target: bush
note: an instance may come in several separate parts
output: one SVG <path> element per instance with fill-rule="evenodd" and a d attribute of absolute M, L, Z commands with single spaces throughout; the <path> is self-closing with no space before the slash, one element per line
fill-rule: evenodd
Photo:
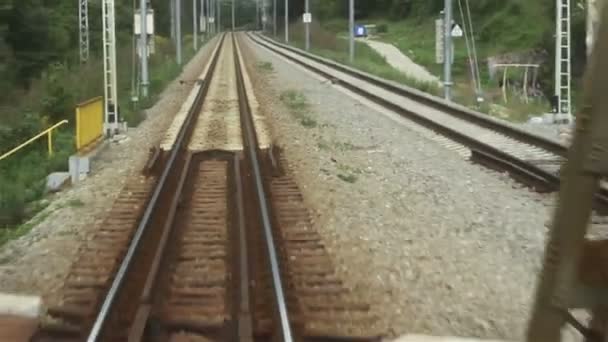
<path fill-rule="evenodd" d="M 377 33 L 387 33 L 388 31 L 388 25 L 384 23 L 382 24 L 378 24 L 376 28 L 377 29 Z"/>

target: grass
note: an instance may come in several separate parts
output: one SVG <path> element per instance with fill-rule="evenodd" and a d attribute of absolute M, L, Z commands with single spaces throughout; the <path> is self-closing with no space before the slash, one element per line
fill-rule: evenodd
<path fill-rule="evenodd" d="M 355 68 L 362 71 L 418 89 L 433 94 L 440 94 L 440 88 L 432 83 L 420 81 L 409 76 L 403 73 L 389 65 L 385 58 L 363 42 L 356 42 L 355 49 L 355 60 L 351 64 L 348 54 L 348 41 L 338 33 L 328 30 L 317 25 L 311 25 L 311 52 L 318 55 Z M 301 24 L 293 24 L 290 30 L 291 34 L 290 41 L 293 46 L 304 49 L 304 26 Z M 340 21 L 333 21 L 329 24 L 341 27 Z"/>
<path fill-rule="evenodd" d="M 356 175 L 350 174 L 344 174 L 340 173 L 336 175 L 338 176 L 337 177 L 345 182 L 350 183 L 352 184 L 357 182 L 358 179 Z"/>
<path fill-rule="evenodd" d="M 287 90 L 280 94 L 280 100 L 289 107 L 292 111 L 302 111 L 308 108 L 309 105 L 306 98 L 304 94 L 298 91 L 294 90 Z"/>
<path fill-rule="evenodd" d="M 4 229 L 0 230 L 0 247 L 1 247 L 8 242 L 23 236 L 30 232 L 32 228 L 43 222 L 46 218 L 52 214 L 52 211 L 47 211 L 39 214 L 29 221 L 20 225 L 13 229 Z"/>
<path fill-rule="evenodd" d="M 310 128 L 315 128 L 319 126 L 319 124 L 307 111 L 309 104 L 304 94 L 298 91 L 294 90 L 287 90 L 280 94 L 280 100 L 290 109 L 291 113 L 298 121 L 303 127 Z"/>
<path fill-rule="evenodd" d="M 345 182 L 349 183 L 353 183 L 357 182 L 358 178 L 358 175 L 363 174 L 362 170 L 350 167 L 350 166 L 342 164 L 338 164 L 337 167 L 339 171 L 337 175 L 337 177 Z"/>
<path fill-rule="evenodd" d="M 257 69 L 264 72 L 269 73 L 275 71 L 271 62 L 263 61 L 256 63 L 256 65 Z"/>
<path fill-rule="evenodd" d="M 497 80 L 492 81 L 484 62 L 488 56 L 516 51 L 529 50 L 536 46 L 541 38 L 543 32 L 537 32 L 537 26 L 521 31 L 521 25 L 515 25 L 513 29 L 507 30 L 489 40 L 483 40 L 487 33 L 478 30 L 480 36 L 476 41 L 482 86 L 486 102 L 507 108 L 499 113 L 489 110 L 489 104 L 478 108 L 475 98 L 475 92 L 471 80 L 468 64 L 468 56 L 464 38 L 454 39 L 455 49 L 454 63 L 452 67 L 452 74 L 455 82 L 458 86 L 454 89 L 454 100 L 459 103 L 471 108 L 482 111 L 499 118 L 514 122 L 522 122 L 528 120 L 531 116 L 543 114 L 549 110 L 549 105 L 547 99 L 537 99 L 528 103 L 510 93 L 508 102 L 504 103 L 501 90 L 497 86 Z M 386 25 L 388 32 L 377 35 L 379 40 L 393 44 L 414 61 L 441 78 L 443 73 L 443 65 L 435 63 L 435 25 L 432 18 L 413 18 L 404 21 L 372 20 L 379 25 Z M 523 79 L 523 71 L 514 71 L 511 76 L 515 79 Z M 486 22 L 481 22 L 479 26 L 486 27 Z M 502 44 L 495 44 L 498 40 Z"/>
<path fill-rule="evenodd" d="M 84 207 L 85 203 L 81 200 L 79 199 L 71 199 L 67 201 L 66 204 L 68 207 L 77 208 Z"/>

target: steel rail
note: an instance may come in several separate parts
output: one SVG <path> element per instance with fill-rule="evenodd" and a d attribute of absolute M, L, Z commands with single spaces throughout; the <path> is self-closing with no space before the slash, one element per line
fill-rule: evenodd
<path fill-rule="evenodd" d="M 252 164 L 253 173 L 256 192 L 264 233 L 271 271 L 275 297 L 281 330 L 281 341 L 289 342 L 293 341 L 293 335 L 290 325 L 286 302 L 277 252 L 273 237 L 273 229 L 270 216 L 270 210 L 267 204 L 260 164 L 257 153 L 257 140 L 253 125 L 252 118 L 242 73 L 242 67 L 240 59 L 240 54 L 237 41 L 233 34 L 233 39 L 238 89 L 241 115 L 241 121 L 245 128 L 243 132 L 245 136 L 247 153 Z"/>
<path fill-rule="evenodd" d="M 307 52 L 294 47 L 277 42 L 267 37 L 257 34 L 247 34 L 254 40 L 262 40 L 266 43 L 282 48 L 349 75 L 368 82 L 389 91 L 411 99 L 415 101 L 435 108 L 443 112 L 485 128 L 498 132 L 516 140 L 521 141 L 546 150 L 562 157 L 566 156 L 568 147 L 556 140 L 535 134 L 522 129 L 502 120 L 493 118 L 483 113 L 477 112 L 466 107 L 423 92 L 419 90 L 388 80 L 379 77 L 330 60 Z"/>
<path fill-rule="evenodd" d="M 123 285 L 124 280 L 132 265 L 132 261 L 137 251 L 146 229 L 150 222 L 152 214 L 157 206 L 160 195 L 164 190 L 167 179 L 169 175 L 173 170 L 177 157 L 184 144 L 188 129 L 197 110 L 200 106 L 209 86 L 210 81 L 214 71 L 225 36 L 223 34 L 219 39 L 217 48 L 211 60 L 209 71 L 202 80 L 203 84 L 196 96 L 194 103 L 189 111 L 184 123 L 181 127 L 167 162 L 160 178 L 155 188 L 152 196 L 146 208 L 123 260 L 119 268 L 108 292 L 97 315 L 91 330 L 87 338 L 87 342 L 94 342 L 98 340 L 114 303 Z"/>

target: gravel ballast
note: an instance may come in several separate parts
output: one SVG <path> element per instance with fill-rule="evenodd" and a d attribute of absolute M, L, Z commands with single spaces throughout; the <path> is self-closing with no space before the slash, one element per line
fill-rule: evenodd
<path fill-rule="evenodd" d="M 247 44 L 242 49 L 247 60 L 261 110 L 271 117 L 275 140 L 284 150 L 302 188 L 307 202 L 316 214 L 316 225 L 332 252 L 339 271 L 347 283 L 368 300 L 382 316 L 390 336 L 411 333 L 518 340 L 524 334 L 544 246 L 545 224 L 553 202 L 551 197 L 530 192 L 507 177 L 467 162 L 461 156 L 401 124 L 401 119 L 390 118 L 346 95 L 328 80 L 321 80 L 246 40 Z"/>

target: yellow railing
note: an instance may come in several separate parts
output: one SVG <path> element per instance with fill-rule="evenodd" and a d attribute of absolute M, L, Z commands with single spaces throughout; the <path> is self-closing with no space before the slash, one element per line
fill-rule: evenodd
<path fill-rule="evenodd" d="M 103 97 L 97 97 L 77 105 L 76 110 L 76 146 L 78 151 L 90 146 L 101 138 L 103 134 Z"/>
<path fill-rule="evenodd" d="M 47 134 L 48 140 L 48 152 L 49 156 L 52 156 L 53 152 L 52 134 L 53 130 L 57 129 L 58 127 L 68 123 L 68 120 L 64 120 L 48 128 L 42 132 L 11 150 L 0 156 L 0 161 L 6 158 L 32 143 Z"/>

